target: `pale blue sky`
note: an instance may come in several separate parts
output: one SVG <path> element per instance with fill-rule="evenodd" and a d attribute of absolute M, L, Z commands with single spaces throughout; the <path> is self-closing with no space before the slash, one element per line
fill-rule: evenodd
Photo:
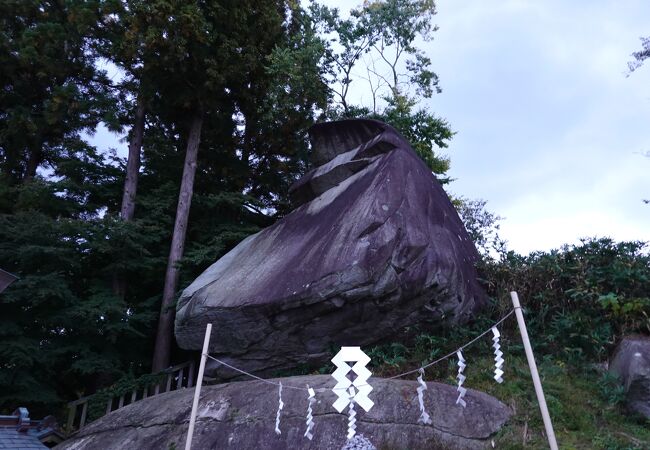
<path fill-rule="evenodd" d="M 629 77 L 624 74 L 631 54 L 640 48 L 639 36 L 650 36 L 650 0 L 605 1 L 515 0 L 439 0 L 436 21 L 440 28 L 433 41 L 423 44 L 440 79 L 443 92 L 426 102 L 430 109 L 448 120 L 457 133 L 446 152 L 451 159 L 452 192 L 470 198 L 481 198 L 488 201 L 488 209 L 504 217 L 501 234 L 515 251 L 547 250 L 589 236 L 609 236 L 618 240 L 650 240 L 650 206 L 642 203 L 641 198 L 650 198 L 650 158 L 641 155 L 650 151 L 650 62 Z M 127 147 L 101 131 L 93 141 L 100 147 Z M 358 2 L 323 1 L 328 5 L 347 10 Z M 355 96 L 364 97 L 364 89 L 358 86 Z"/>
<path fill-rule="evenodd" d="M 650 36 L 650 1 L 518 1 L 440 0 L 438 4 L 437 22 L 440 27 L 435 40 L 427 45 L 444 92 L 430 101 L 430 107 L 446 118 L 458 132 L 449 149 L 452 165 L 453 191 L 468 197 L 488 199 L 489 208 L 503 216 L 502 233 L 513 249 L 523 252 L 554 247 L 588 236 L 610 236 L 618 240 L 635 239 L 650 241 L 650 206 L 642 203 L 640 198 L 650 198 L 650 160 L 639 153 L 650 152 L 650 64 L 627 77 L 624 73 L 632 51 L 640 49 L 639 36 Z"/>

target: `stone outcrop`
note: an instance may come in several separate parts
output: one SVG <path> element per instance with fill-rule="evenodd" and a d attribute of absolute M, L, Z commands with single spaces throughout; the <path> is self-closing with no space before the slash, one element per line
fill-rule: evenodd
<path fill-rule="evenodd" d="M 632 412 L 639 414 L 650 419 L 650 338 L 641 336 L 631 336 L 623 338 L 616 348 L 614 355 L 609 365 L 609 371 L 620 379 L 625 389 L 626 400 L 625 398 L 626 407 Z"/>
<path fill-rule="evenodd" d="M 182 294 L 178 303 L 175 327 L 176 340 L 183 349 L 201 349 L 206 323 L 214 323 L 209 351 L 219 358 L 240 368 L 268 375 L 307 364 L 319 364 L 328 359 L 330 349 L 345 345 L 368 345 L 390 337 L 405 326 L 426 322 L 455 324 L 465 322 L 484 301 L 484 295 L 477 282 L 474 264 L 479 256 L 453 206 L 437 180 L 400 134 L 388 125 L 372 120 L 351 120 L 317 125 L 311 131 L 315 168 L 294 184 L 290 193 L 296 209 L 273 225 L 246 239 L 201 274 Z M 216 375 L 227 378 L 233 373 L 220 369 Z M 214 365 L 208 372 L 215 375 Z"/>
<path fill-rule="evenodd" d="M 284 385 L 283 394 L 284 407 L 280 422 L 281 436 L 274 433 L 278 396 L 277 387 L 259 381 L 237 382 L 203 387 L 201 394 L 192 448 L 198 450 L 208 449 L 267 450 L 294 449 L 317 450 L 339 450 L 346 444 L 347 416 L 336 412 L 332 406 L 336 396 L 332 393 L 333 379 L 328 374 L 280 379 Z M 357 431 L 378 448 L 405 449 L 473 449 L 492 448 L 491 442 L 495 435 L 510 417 L 510 409 L 490 395 L 469 389 L 465 398 L 468 407 L 463 408 L 455 404 L 457 394 L 454 386 L 438 383 L 429 383 L 425 396 L 425 405 L 433 421 L 432 425 L 420 424 L 415 381 L 391 380 L 372 378 L 373 392 L 369 395 L 376 405 L 368 412 L 358 411 Z M 163 450 L 184 448 L 194 389 L 181 389 L 142 400 L 115 411 L 92 423 L 55 448 L 59 450 Z M 312 442 L 304 437 L 307 403 L 307 392 L 285 388 L 289 386 L 307 386 L 325 390 L 317 393 L 313 411 L 314 423 Z"/>

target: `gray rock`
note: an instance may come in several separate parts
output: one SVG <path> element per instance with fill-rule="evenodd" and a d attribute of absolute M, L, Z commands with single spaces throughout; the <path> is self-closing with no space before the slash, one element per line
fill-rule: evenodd
<path fill-rule="evenodd" d="M 329 349 L 347 345 L 368 345 L 390 337 L 405 326 L 426 322 L 454 324 L 465 322 L 486 299 L 478 284 L 474 264 L 479 256 L 447 195 L 430 171 L 402 137 L 390 126 L 377 121 L 354 120 L 317 125 L 311 132 L 315 158 L 321 165 L 307 174 L 292 187 L 291 194 L 298 208 L 273 225 L 246 239 L 210 267 L 185 289 L 178 302 L 175 329 L 176 340 L 183 349 L 201 350 L 206 323 L 213 323 L 210 351 L 223 360 L 246 370 L 269 375 L 299 366 L 320 364 L 329 358 Z M 227 379 L 234 373 L 210 365 L 207 372 Z"/>
<path fill-rule="evenodd" d="M 362 434 L 356 434 L 353 438 L 348 440 L 345 444 L 342 450 L 377 450 L 377 448 L 371 443 L 369 439 L 365 438 Z"/>
<path fill-rule="evenodd" d="M 336 397 L 331 390 L 335 381 L 328 375 L 282 378 L 284 407 L 281 417 L 281 436 L 274 433 L 278 399 L 276 387 L 259 381 L 237 382 L 203 387 L 201 394 L 192 450 L 225 449 L 272 449 L 340 450 L 346 443 L 347 416 L 336 412 L 332 405 Z M 467 408 L 455 405 L 456 393 L 454 386 L 429 382 L 424 401 L 433 421 L 432 425 L 418 424 L 419 411 L 415 381 L 393 380 L 370 378 L 374 389 L 369 396 L 376 404 L 368 413 L 358 408 L 357 433 L 362 434 L 378 448 L 405 449 L 480 449 L 490 447 L 492 436 L 501 429 L 511 414 L 509 408 L 489 395 L 469 389 L 466 396 Z M 148 398 L 115 411 L 92 423 L 55 448 L 59 450 L 163 450 L 184 448 L 194 389 L 183 389 Z M 323 392 L 317 392 L 313 413 L 315 423 L 312 442 L 304 437 L 306 412 L 308 404 L 306 392 L 286 387 L 308 385 L 316 389 L 325 388 Z"/>
<path fill-rule="evenodd" d="M 620 378 L 625 388 L 626 398 L 626 405 L 629 410 L 650 419 L 650 338 L 642 336 L 632 336 L 623 338 L 616 348 L 614 355 L 609 365 L 609 371 Z"/>

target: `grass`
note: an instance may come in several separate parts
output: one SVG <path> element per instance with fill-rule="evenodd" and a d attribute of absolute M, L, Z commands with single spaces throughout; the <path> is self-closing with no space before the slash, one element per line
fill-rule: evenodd
<path fill-rule="evenodd" d="M 579 360 L 576 364 L 548 355 L 537 360 L 544 390 L 559 445 L 561 449 L 600 449 L 615 450 L 650 449 L 650 421 L 626 415 L 622 406 L 623 392 L 616 382 L 602 373 L 591 364 Z M 494 439 L 497 449 L 548 449 L 541 416 L 528 366 L 521 346 L 506 341 L 503 345 L 505 364 L 504 384 L 498 384 L 492 379 L 493 365 L 491 341 L 482 342 L 463 351 L 467 362 L 465 386 L 488 393 L 512 408 L 514 414 L 508 424 Z M 372 373 L 377 376 L 387 376 L 397 374 L 448 353 L 436 349 L 444 348 L 447 339 L 433 336 L 419 335 L 413 341 L 413 345 L 390 344 L 373 348 L 369 352 L 376 363 Z M 456 360 L 453 358 L 427 369 L 426 380 L 435 380 L 455 384 Z"/>
<path fill-rule="evenodd" d="M 612 402 L 602 387 L 602 375 L 593 369 L 571 367 L 560 361 L 546 358 L 539 366 L 543 387 L 559 445 L 564 449 L 650 449 L 650 423 L 626 415 L 619 402 Z M 520 448 L 524 446 L 535 449 L 548 448 L 540 413 L 528 367 L 524 358 L 516 356 L 507 359 L 506 381 L 501 385 L 497 385 L 489 377 L 492 361 L 486 357 L 475 360 L 475 374 L 468 376 L 467 385 L 495 396 L 514 410 L 514 415 L 508 426 L 495 439 L 500 448 Z"/>

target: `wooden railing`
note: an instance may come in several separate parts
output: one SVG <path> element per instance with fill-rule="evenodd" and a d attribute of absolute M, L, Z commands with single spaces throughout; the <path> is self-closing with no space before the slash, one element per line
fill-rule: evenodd
<path fill-rule="evenodd" d="M 163 393 L 184 388 L 191 388 L 194 382 L 195 372 L 194 360 L 168 368 L 160 373 L 162 380 L 134 389 L 129 393 L 124 393 L 118 396 L 113 396 L 108 399 L 106 406 L 105 414 L 109 413 L 140 400 Z M 81 430 L 88 422 L 88 408 L 89 402 L 98 394 L 93 394 L 68 403 L 68 417 L 66 431 L 68 435 L 75 431 Z"/>

